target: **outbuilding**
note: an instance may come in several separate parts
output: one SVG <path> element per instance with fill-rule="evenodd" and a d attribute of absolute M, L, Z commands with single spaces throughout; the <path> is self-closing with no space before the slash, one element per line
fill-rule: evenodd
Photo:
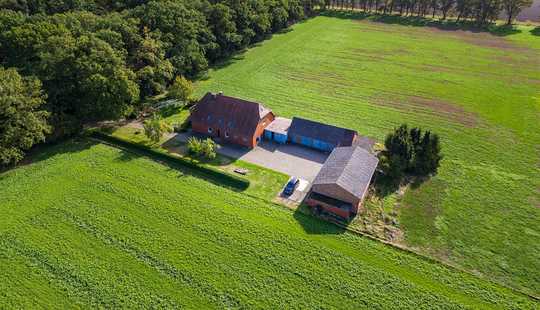
<path fill-rule="evenodd" d="M 288 140 L 288 131 L 291 125 L 291 120 L 286 118 L 276 117 L 269 125 L 265 130 L 264 133 L 265 138 L 268 140 L 277 142 L 281 144 L 285 144 Z"/>
<path fill-rule="evenodd" d="M 251 148 L 255 147 L 260 140 L 265 128 L 273 121 L 275 117 L 271 110 L 258 103 L 232 97 L 226 96 L 221 93 L 207 93 L 192 110 L 190 118 L 192 129 L 195 132 L 219 139 L 223 142 L 231 143 Z"/>
<path fill-rule="evenodd" d="M 357 145 L 346 147 L 338 147 L 334 149 L 327 159 L 313 183 L 311 190 L 304 202 L 319 213 L 326 212 L 348 220 L 355 216 L 358 212 L 361 206 L 369 187 L 378 163 L 377 157 L 367 150 Z"/>
<path fill-rule="evenodd" d="M 317 122 L 301 118 L 294 117 L 288 131 L 288 138 L 291 142 L 320 150 L 322 151 L 331 152 L 334 148 L 344 146 L 352 146 L 358 135 L 356 131 L 331 125 Z"/>

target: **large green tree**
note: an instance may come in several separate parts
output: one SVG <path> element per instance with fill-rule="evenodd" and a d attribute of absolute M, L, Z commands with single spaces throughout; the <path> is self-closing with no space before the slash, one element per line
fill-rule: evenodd
<path fill-rule="evenodd" d="M 23 158 L 24 152 L 37 143 L 44 141 L 45 135 L 50 131 L 46 121 L 48 113 L 42 110 L 42 106 L 44 102 L 44 96 L 41 90 L 41 83 L 35 78 L 22 78 L 15 69 L 5 69 L 0 66 L 0 166 L 3 166 L 16 163 Z"/>
<path fill-rule="evenodd" d="M 213 48 L 211 44 L 215 44 L 215 38 L 208 28 L 205 16 L 191 5 L 180 1 L 164 0 L 166 1 L 152 1 L 133 10 L 132 16 L 139 18 L 143 26 L 154 32 L 158 32 L 166 50 L 166 56 L 175 68 L 175 73 L 178 75 L 194 76 L 199 72 L 206 70 L 208 66 L 208 61 L 205 55 L 206 49 Z"/>
<path fill-rule="evenodd" d="M 69 134 L 80 130 L 82 125 L 86 122 L 120 118 L 129 106 L 139 99 L 139 89 L 133 72 L 125 67 L 123 61 L 109 44 L 94 35 L 84 35 L 76 38 L 69 36 L 54 36 L 47 39 L 39 53 L 40 63 L 39 73 L 49 97 L 48 104 L 49 108 L 53 113 L 55 126 L 62 130 L 61 134 Z"/>

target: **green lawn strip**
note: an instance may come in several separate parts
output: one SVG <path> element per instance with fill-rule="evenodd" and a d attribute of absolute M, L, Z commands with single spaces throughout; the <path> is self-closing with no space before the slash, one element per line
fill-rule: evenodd
<path fill-rule="evenodd" d="M 243 191 L 249 186 L 249 181 L 244 178 L 230 174 L 210 166 L 201 164 L 197 161 L 177 155 L 171 154 L 162 148 L 152 147 L 131 142 L 131 141 L 104 134 L 98 131 L 91 133 L 92 137 L 99 140 L 125 149 L 133 153 L 145 156 L 148 156 L 165 164 L 169 164 L 176 168 L 183 169 L 187 172 L 197 174 L 197 175 L 217 184 L 230 187 L 236 190 Z"/>
<path fill-rule="evenodd" d="M 36 195 L 19 197 L 18 206 L 40 210 L 18 219 L 19 225 L 2 231 L 3 236 L 11 236 L 16 240 L 11 247 L 39 256 L 17 255 L 30 263 L 36 260 L 46 279 L 55 287 L 66 287 L 72 299 L 87 305 L 161 306 L 186 304 L 208 308 L 207 302 L 217 307 L 260 307 L 277 306 L 363 308 L 394 306 L 404 308 L 431 308 L 435 305 L 446 308 L 478 307 L 533 308 L 534 302 L 509 290 L 384 245 L 346 233 L 335 226 L 263 201 L 259 198 L 232 191 L 128 152 L 102 145 L 80 142 L 71 142 L 53 147 L 52 156 L 34 164 L 10 171 L 0 179 L 0 184 L 6 193 L 18 192 L 19 180 L 27 179 L 47 189 L 63 184 L 59 191 L 43 191 Z M 33 180 L 31 175 L 43 175 L 42 170 L 55 170 L 63 166 L 62 174 L 53 179 Z M 8 279 L 5 288 L 12 290 L 18 288 Z M 193 291 L 199 298 L 186 299 Z M 36 200 L 50 203 L 34 205 Z M 2 204 L 3 209 L 16 207 Z M 41 268 L 44 262 L 48 263 L 49 268 Z M 72 152 L 61 153 L 62 147 Z"/>
<path fill-rule="evenodd" d="M 135 128 L 127 126 L 123 126 L 116 129 L 108 135 L 128 143 L 133 143 L 146 148 L 151 148 L 160 153 L 164 153 L 196 163 L 202 167 L 208 167 L 212 170 L 217 170 L 223 172 L 227 175 L 231 174 L 235 177 L 249 182 L 249 186 L 243 189 L 245 193 L 265 199 L 272 200 L 287 181 L 288 176 L 282 173 L 264 168 L 257 165 L 218 154 L 217 158 L 211 161 L 203 160 L 198 160 L 185 155 L 179 154 L 165 148 L 168 143 L 168 138 L 164 138 L 158 143 L 149 143 L 148 139 L 142 134 L 135 134 L 139 130 Z M 243 168 L 248 170 L 247 175 L 243 176 L 239 175 L 233 171 L 237 168 Z M 180 142 L 174 142 L 174 148 L 185 145 Z"/>
<path fill-rule="evenodd" d="M 501 36 L 463 31 L 446 31 L 423 27 L 412 27 L 357 20 L 333 18 L 321 16 L 294 26 L 292 31 L 278 35 L 236 57 L 227 66 L 211 71 L 208 79 L 197 82 L 196 93 L 201 95 L 208 91 L 223 91 L 228 95 L 259 101 L 283 117 L 300 116 L 351 128 L 380 141 L 394 127 L 402 123 L 429 129 L 440 134 L 445 158 L 434 182 L 445 184 L 445 190 L 435 193 L 426 185 L 408 194 L 408 208 L 404 208 L 400 223 L 409 246 L 420 247 L 415 240 L 424 239 L 421 251 L 538 296 L 540 291 L 538 249 L 533 245 L 539 233 L 536 223 L 540 221 L 540 209 L 535 207 L 540 199 L 540 170 L 532 168 L 538 165 L 540 137 L 538 98 L 540 76 L 539 49 L 540 38 L 521 28 L 522 32 Z M 423 204 L 436 206 L 438 213 L 434 215 L 423 209 Z"/>

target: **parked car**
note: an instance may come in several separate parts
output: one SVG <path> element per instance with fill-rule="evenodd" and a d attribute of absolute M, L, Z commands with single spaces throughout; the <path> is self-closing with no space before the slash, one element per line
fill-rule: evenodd
<path fill-rule="evenodd" d="M 292 177 L 287 184 L 284 189 L 283 193 L 288 196 L 293 194 L 297 187 L 299 183 L 299 179 L 295 177 Z"/>

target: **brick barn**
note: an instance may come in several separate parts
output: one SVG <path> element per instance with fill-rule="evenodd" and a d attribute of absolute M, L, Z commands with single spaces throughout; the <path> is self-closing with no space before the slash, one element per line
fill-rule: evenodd
<path fill-rule="evenodd" d="M 271 110 L 256 102 L 252 102 L 232 97 L 226 96 L 221 93 L 215 94 L 211 93 L 207 93 L 192 110 L 190 118 L 193 131 L 199 133 L 219 139 L 223 142 L 231 143 L 251 148 L 255 147 L 260 140 L 265 128 L 276 118 Z"/>
<path fill-rule="evenodd" d="M 378 163 L 377 157 L 360 146 L 357 145 L 348 147 L 339 147 L 335 148 L 327 159 L 319 173 L 314 180 L 311 190 L 304 202 L 311 207 L 317 213 L 325 212 L 349 220 L 357 214 L 361 206 L 366 194 Z"/>

